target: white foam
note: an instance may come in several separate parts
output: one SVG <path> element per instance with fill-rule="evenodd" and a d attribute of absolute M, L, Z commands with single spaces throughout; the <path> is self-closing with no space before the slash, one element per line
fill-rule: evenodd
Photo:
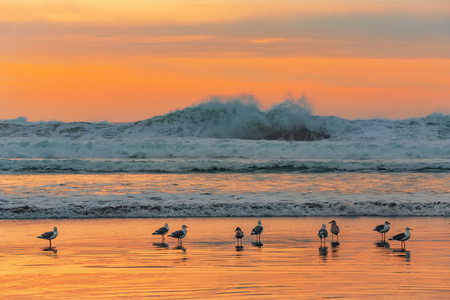
<path fill-rule="evenodd" d="M 381 216 L 385 217 L 404 216 L 450 216 L 450 201 L 446 194 L 432 195 L 427 193 L 411 195 L 398 194 L 380 195 L 373 199 L 367 198 L 360 195 L 336 195 L 324 201 L 322 194 L 312 194 L 301 197 L 295 193 L 267 193 L 230 195 L 226 194 L 178 194 L 156 193 L 150 195 L 133 193 L 120 195 L 93 195 L 85 196 L 75 195 L 62 197 L 58 195 L 36 195 L 31 199 L 9 195 L 0 199 L 0 219 L 96 218 L 134 218 L 189 217 L 289 217 L 328 216 Z"/>

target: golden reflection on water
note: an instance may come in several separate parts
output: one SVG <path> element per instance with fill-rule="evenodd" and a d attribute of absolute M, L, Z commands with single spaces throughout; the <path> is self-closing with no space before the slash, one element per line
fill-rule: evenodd
<path fill-rule="evenodd" d="M 0 221 L 0 279 L 1 285 L 0 298 L 5 299 L 126 297 L 213 298 L 304 298 L 311 299 L 329 297 L 360 298 L 398 297 L 430 299 L 445 299 L 450 291 L 450 226 L 446 218 L 389 218 L 392 228 L 387 237 L 400 232 L 407 226 L 413 228 L 411 240 L 406 243 L 406 252 L 392 251 L 400 248 L 400 242 L 390 241 L 390 248 L 377 247 L 375 243 L 380 241 L 380 235 L 371 229 L 386 220 L 379 218 L 335 218 L 341 229 L 339 246 L 332 247 L 330 238 L 322 251 L 317 233 L 322 223 L 328 223 L 329 218 L 262 218 L 264 231 L 261 237 L 262 247 L 251 246 L 255 238 L 249 234 L 258 221 L 253 218 L 200 218 L 193 219 L 128 219 Z M 166 237 L 169 247 L 157 247 L 152 244 L 160 241 L 160 237 L 150 235 L 154 230 L 162 226 L 167 221 L 172 231 L 178 230 L 182 224 L 188 225 L 188 233 L 183 242 L 184 250 L 176 249 L 177 240 Z M 44 251 L 48 242 L 37 239 L 37 234 L 58 225 L 59 235 L 52 243 L 58 252 Z M 241 226 L 245 234 L 243 251 L 236 251 L 234 233 L 236 226 Z"/>
<path fill-rule="evenodd" d="M 354 194 L 423 193 L 431 193 L 435 194 L 450 193 L 450 175 L 437 173 L 351 173 L 275 174 L 253 174 L 229 173 L 207 174 L 201 173 L 197 174 L 56 174 L 0 175 L 0 192 L 6 194 L 65 195 L 80 194 L 110 195 L 137 194 L 157 192 L 178 194 L 207 193 L 263 193 L 281 192 L 294 193 L 322 193 L 331 192 L 341 194 Z"/>

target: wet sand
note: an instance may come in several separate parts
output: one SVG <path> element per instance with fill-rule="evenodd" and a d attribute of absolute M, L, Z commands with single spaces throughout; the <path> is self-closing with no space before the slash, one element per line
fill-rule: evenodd
<path fill-rule="evenodd" d="M 324 222 L 329 230 L 331 218 L 261 218 L 264 229 L 261 239 L 262 247 L 253 246 L 254 237 L 249 234 L 258 221 L 254 218 L 144 219 L 45 220 L 0 220 L 0 299 L 31 299 L 147 298 L 158 297 L 189 299 L 200 298 L 266 299 L 369 298 L 428 299 L 445 299 L 450 293 L 450 226 L 448 218 L 389 218 L 391 229 L 387 237 L 403 232 L 405 227 L 412 227 L 412 237 L 406 244 L 406 252 L 400 252 L 400 242 L 390 241 L 390 248 L 376 246 L 380 240 L 380 234 L 371 230 L 377 225 L 384 223 L 385 219 L 363 217 L 359 218 L 335 218 L 341 229 L 338 246 L 333 247 L 329 238 L 324 250 L 316 233 Z M 166 238 L 167 247 L 159 247 L 160 237 L 150 235 L 154 230 L 169 222 L 170 232 L 181 229 L 182 224 L 189 226 L 187 236 L 183 241 L 184 249 L 177 249 L 176 239 Z M 49 246 L 47 241 L 35 237 L 51 228 L 58 226 L 59 236 L 51 243 L 57 251 L 43 251 Z M 235 249 L 234 230 L 239 225 L 245 233 L 243 252 Z"/>

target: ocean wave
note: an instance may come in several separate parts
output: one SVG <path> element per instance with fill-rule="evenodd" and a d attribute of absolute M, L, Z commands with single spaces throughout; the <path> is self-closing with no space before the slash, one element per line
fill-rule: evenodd
<path fill-rule="evenodd" d="M 138 122 L 121 124 L 76 122 L 72 123 L 56 122 L 29 122 L 24 118 L 0 121 L 0 159 L 46 159 L 45 163 L 28 160 L 17 162 L 3 160 L 0 164 L 1 171 L 32 170 L 66 171 L 72 168 L 78 172 L 109 172 L 124 170 L 148 172 L 194 170 L 230 169 L 210 162 L 216 159 L 252 160 L 247 164 L 230 163 L 235 171 L 247 168 L 278 168 L 278 166 L 252 166 L 254 160 L 286 160 L 285 168 L 300 168 L 295 160 L 361 160 L 359 166 L 367 165 L 366 160 L 417 159 L 416 166 L 405 168 L 412 170 L 426 169 L 437 170 L 449 170 L 446 160 L 450 159 L 450 115 L 434 114 L 426 117 L 401 120 L 374 119 L 364 120 L 347 120 L 334 117 L 312 116 L 308 104 L 303 100 L 288 100 L 265 111 L 260 110 L 254 101 L 238 99 L 223 102 L 216 99 L 161 116 Z M 187 159 L 206 158 L 202 165 L 182 167 L 181 163 L 173 164 L 169 159 Z M 342 170 L 355 168 L 356 164 L 332 163 L 337 166 L 321 168 Z M 442 166 L 436 166 L 434 162 L 429 166 L 419 160 L 444 160 Z M 151 159 L 166 159 L 165 163 L 168 169 L 161 168 L 162 164 Z M 401 165 L 388 164 L 387 169 L 400 170 Z M 148 159 L 148 166 L 143 163 L 124 159 Z M 73 159 L 73 167 L 57 159 Z M 367 169 L 376 170 L 378 165 L 372 162 Z M 316 169 L 306 162 L 305 169 Z M 96 158 L 105 160 L 102 162 L 93 162 Z M 278 138 L 291 141 L 272 141 Z M 295 139 L 315 140 L 300 142 Z"/>
<path fill-rule="evenodd" d="M 217 199 L 212 195 L 191 195 L 187 198 L 182 200 L 167 201 L 164 196 L 149 196 L 144 199 L 136 199 L 134 195 L 111 196 L 106 199 L 99 199 L 81 200 L 73 201 L 66 199 L 64 201 L 48 200 L 42 203 L 30 204 L 23 201 L 8 201 L 0 198 L 0 219 L 54 219 L 69 218 L 74 219 L 97 218 L 167 218 L 190 217 L 314 217 L 318 216 L 327 217 L 346 216 L 350 217 L 367 216 L 399 217 L 426 216 L 450 216 L 450 202 L 444 195 L 431 201 L 390 199 L 372 200 L 342 200 L 327 201 L 316 199 L 300 200 L 288 199 L 266 199 L 261 201 L 241 195 L 236 198 L 228 196 Z"/>
<path fill-rule="evenodd" d="M 143 159 L 196 158 L 200 157 L 212 159 L 219 158 L 251 159 L 277 159 L 281 160 L 316 159 L 361 159 L 450 159 L 450 140 L 419 141 L 401 140 L 390 141 L 382 140 L 363 141 L 359 140 L 344 141 L 338 140 L 325 140 L 313 142 L 289 142 L 269 141 L 223 140 L 207 138 L 181 138 L 167 137 L 140 141 L 121 140 L 113 141 L 107 140 L 79 141 L 55 139 L 21 140 L 20 141 L 8 139 L 0 141 L 0 158 L 9 158 L 74 159 L 113 158 Z"/>
<path fill-rule="evenodd" d="M 363 120 L 348 120 L 335 117 L 315 116 L 311 114 L 311 109 L 304 98 L 296 99 L 288 99 L 281 103 L 273 106 L 268 110 L 264 111 L 259 108 L 256 100 L 249 96 L 232 99 L 215 99 L 161 116 L 157 116 L 150 119 L 131 123 L 117 124 L 105 122 L 96 123 L 80 122 L 67 123 L 54 121 L 48 122 L 27 122 L 25 118 L 21 117 L 15 120 L 6 120 L 0 121 L 0 137 L 7 141 L 28 141 L 47 140 L 87 141 L 108 140 L 119 143 L 126 143 L 163 137 L 190 137 L 224 139 L 236 139 L 259 140 L 263 139 L 304 140 L 320 140 L 326 138 L 337 140 L 352 140 L 367 141 L 376 140 L 395 141 L 399 140 L 424 141 L 446 140 L 450 139 L 450 115 L 436 113 L 423 118 L 414 118 L 403 120 L 373 119 Z"/>

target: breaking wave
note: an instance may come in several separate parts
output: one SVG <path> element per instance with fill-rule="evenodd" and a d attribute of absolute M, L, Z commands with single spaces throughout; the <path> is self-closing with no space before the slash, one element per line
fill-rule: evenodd
<path fill-rule="evenodd" d="M 450 203 L 445 194 L 435 197 L 433 201 L 423 201 L 424 195 L 415 195 L 416 199 L 397 199 L 391 194 L 376 200 L 366 199 L 362 200 L 357 196 L 346 195 L 332 200 L 313 199 L 303 200 L 298 200 L 298 195 L 284 196 L 280 199 L 276 196 L 265 195 L 262 202 L 259 194 L 258 199 L 242 195 L 238 197 L 228 196 L 219 197 L 215 195 L 204 194 L 192 195 L 186 199 L 184 195 L 179 198 L 173 198 L 174 195 L 163 195 L 144 198 L 133 195 L 125 195 L 118 197 L 113 195 L 100 197 L 92 195 L 87 199 L 65 197 L 64 201 L 47 197 L 42 203 L 37 200 L 31 201 L 8 201 L 0 198 L 0 219 L 53 219 L 70 218 L 74 219 L 93 218 L 150 218 L 205 217 L 275 217 L 350 216 L 354 217 L 363 216 L 404 217 L 421 216 L 450 216 Z"/>
<path fill-rule="evenodd" d="M 334 171 L 382 170 L 391 171 L 448 171 L 450 156 L 450 116 L 438 113 L 422 118 L 414 118 L 403 120 L 374 119 L 362 120 L 347 120 L 335 117 L 314 116 L 305 100 L 287 100 L 263 112 L 251 97 L 224 101 L 216 99 L 161 116 L 138 122 L 121 124 L 76 122 L 72 123 L 56 122 L 29 122 L 24 118 L 0 121 L 0 171 L 7 172 L 179 172 L 222 170 L 227 171 L 301 170 Z"/>

